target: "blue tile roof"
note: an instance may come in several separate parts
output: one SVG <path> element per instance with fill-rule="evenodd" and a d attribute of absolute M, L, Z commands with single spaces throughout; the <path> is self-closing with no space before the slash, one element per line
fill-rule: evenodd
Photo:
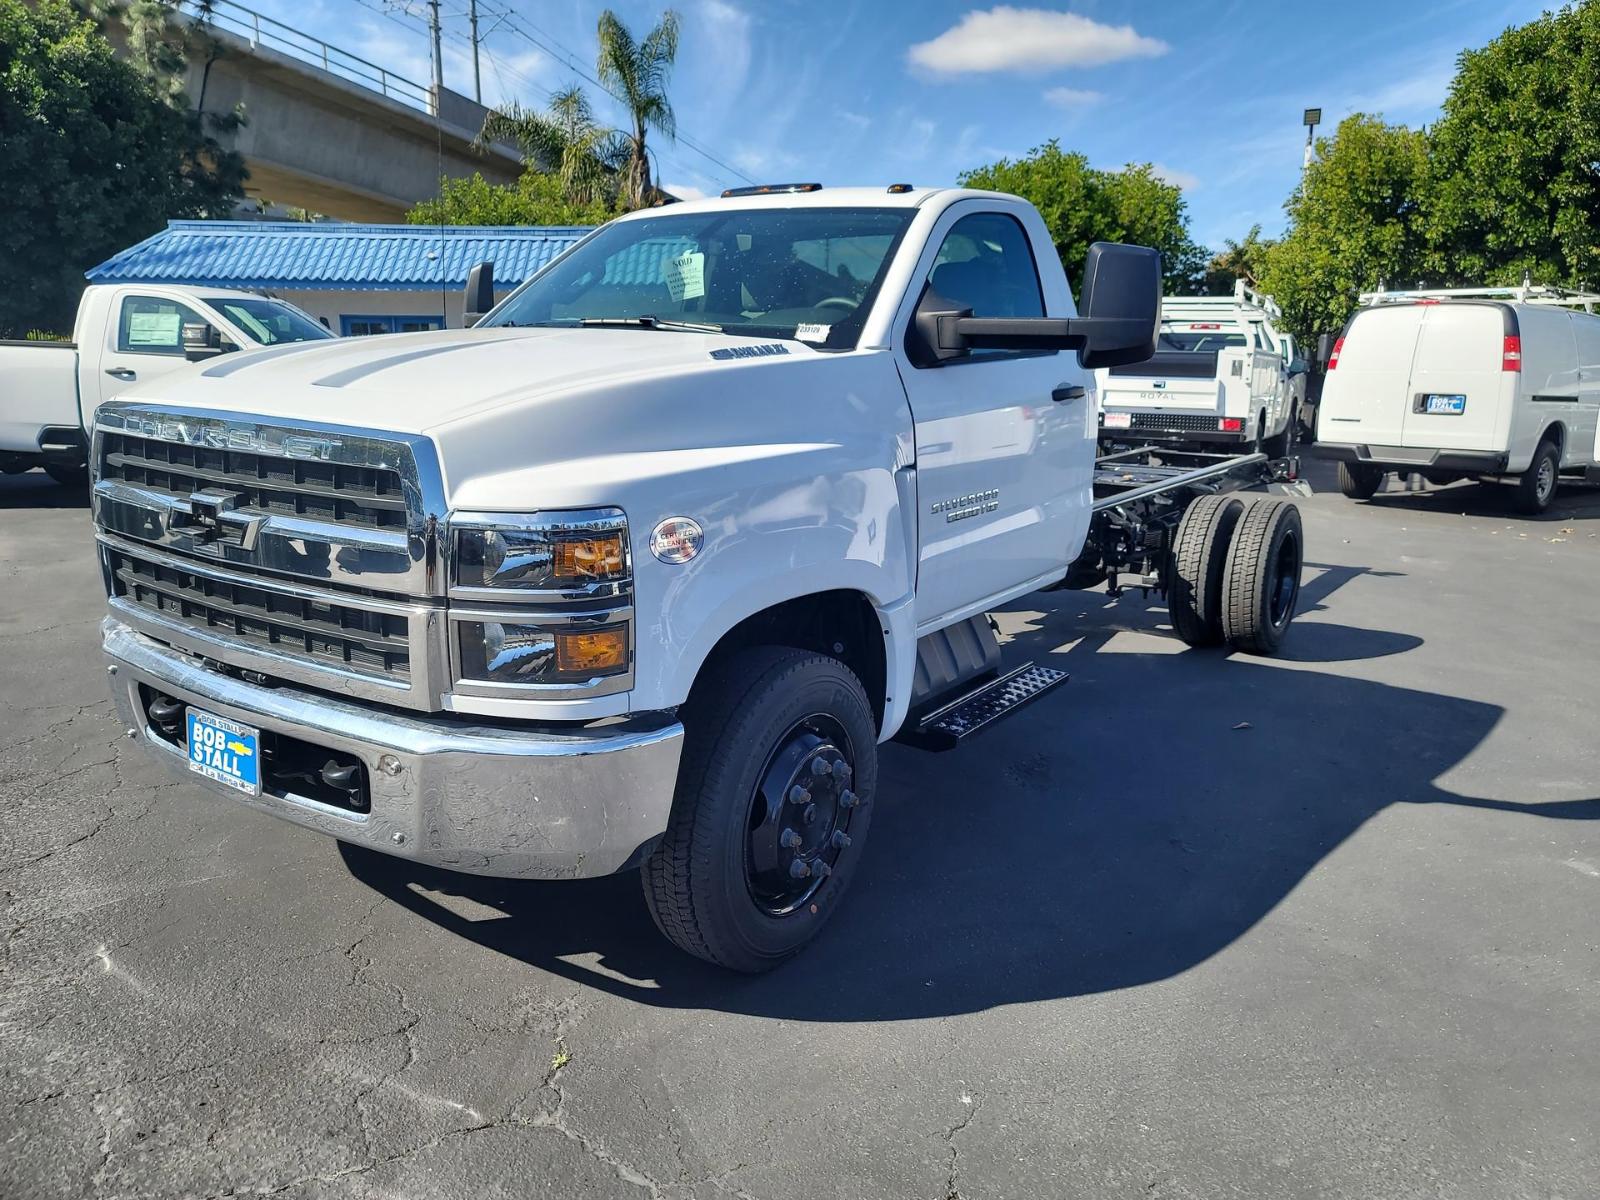
<path fill-rule="evenodd" d="M 167 228 L 86 272 L 93 283 L 140 282 L 243 288 L 388 291 L 463 285 L 471 265 L 484 260 L 493 260 L 497 290 L 519 284 L 590 230 L 582 227 L 490 227 L 228 221 L 169 221 Z"/>

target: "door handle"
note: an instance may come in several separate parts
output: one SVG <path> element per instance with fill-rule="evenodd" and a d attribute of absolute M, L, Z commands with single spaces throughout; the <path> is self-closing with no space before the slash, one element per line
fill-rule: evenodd
<path fill-rule="evenodd" d="M 109 368 L 104 372 L 108 375 L 124 381 L 132 381 L 136 379 L 137 375 L 135 370 L 128 368 L 119 367 L 115 368 Z"/>
<path fill-rule="evenodd" d="M 1080 385 L 1072 385 L 1062 384 L 1052 390 L 1051 397 L 1052 401 L 1057 402 L 1069 401 L 1083 398 L 1086 394 L 1086 389 Z"/>

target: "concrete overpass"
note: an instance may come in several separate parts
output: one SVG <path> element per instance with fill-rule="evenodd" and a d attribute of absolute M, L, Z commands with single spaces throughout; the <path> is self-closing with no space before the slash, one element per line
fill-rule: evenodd
<path fill-rule="evenodd" d="M 185 87 L 192 102 L 204 97 L 204 111 L 224 114 L 242 103 L 248 123 L 228 140 L 244 157 L 251 176 L 245 191 L 254 199 L 303 208 L 346 221 L 397 222 L 414 203 L 437 195 L 439 176 L 466 176 L 477 170 L 493 183 L 511 183 L 521 172 L 521 158 L 514 147 L 497 145 L 480 154 L 471 145 L 487 109 L 447 89 L 435 90 L 230 1 L 219 0 L 209 31 L 222 50 L 206 75 L 204 61 L 192 61 Z"/>

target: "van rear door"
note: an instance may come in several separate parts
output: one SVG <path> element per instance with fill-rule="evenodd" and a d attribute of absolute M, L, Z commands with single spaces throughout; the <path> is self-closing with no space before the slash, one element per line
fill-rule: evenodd
<path fill-rule="evenodd" d="M 1380 306 L 1359 311 L 1345 332 L 1336 367 L 1327 374 L 1318 417 L 1318 438 L 1330 442 L 1393 446 L 1400 444 L 1409 398 L 1408 381 L 1426 306 L 1405 304 Z"/>
<path fill-rule="evenodd" d="M 1505 448 L 1500 406 L 1508 402 L 1517 377 L 1502 368 L 1507 330 L 1506 311 L 1498 305 L 1455 302 L 1416 306 L 1423 316 L 1404 406 L 1402 435 L 1396 444 L 1414 448 L 1476 450 L 1496 450 Z"/>

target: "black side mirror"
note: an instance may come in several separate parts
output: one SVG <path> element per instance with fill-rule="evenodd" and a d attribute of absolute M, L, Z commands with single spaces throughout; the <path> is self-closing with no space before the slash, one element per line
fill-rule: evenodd
<path fill-rule="evenodd" d="M 929 366 L 965 356 L 974 348 L 1046 351 L 1076 349 L 1081 366 L 1091 369 L 1145 361 L 1155 353 L 1160 316 L 1162 275 L 1160 253 L 1149 247 L 1095 242 L 1086 257 L 1080 316 L 1073 318 L 974 318 L 970 309 L 959 309 L 928 287 L 924 292 L 913 321 L 917 366 Z"/>
<path fill-rule="evenodd" d="M 1087 251 L 1080 301 L 1080 322 L 1093 324 L 1087 342 L 1078 354 L 1084 368 L 1108 367 L 1146 361 L 1156 352 L 1162 293 L 1161 253 L 1154 249 L 1135 245 L 1096 242 Z"/>
<path fill-rule="evenodd" d="M 213 326 L 205 322 L 192 322 L 181 325 L 181 338 L 184 355 L 187 361 L 194 362 L 202 361 L 224 353 L 220 332 Z"/>
<path fill-rule="evenodd" d="M 1303 375 L 1308 373 L 1308 366 L 1305 360 L 1296 356 L 1289 364 L 1287 373 L 1291 377 L 1298 375 Z"/>
<path fill-rule="evenodd" d="M 464 302 L 464 326 L 469 328 L 475 325 L 494 305 L 494 271 L 492 261 L 483 261 L 473 266 L 469 271 L 466 282 Z"/>
<path fill-rule="evenodd" d="M 1332 333 L 1323 333 L 1318 338 L 1316 354 L 1317 365 L 1324 369 L 1332 356 L 1333 346 L 1336 340 L 1336 335 Z"/>

